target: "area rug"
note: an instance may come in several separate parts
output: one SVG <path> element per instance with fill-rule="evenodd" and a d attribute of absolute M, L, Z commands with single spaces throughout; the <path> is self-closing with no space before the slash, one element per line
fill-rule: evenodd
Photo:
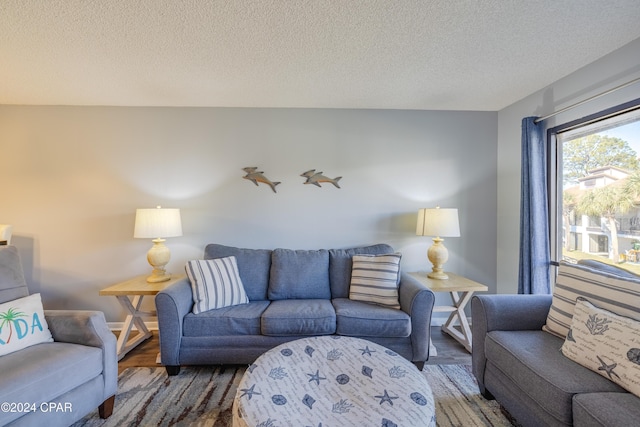
<path fill-rule="evenodd" d="M 73 427 L 142 426 L 197 426 L 226 427 L 231 426 L 232 406 L 238 384 L 245 370 L 245 366 L 183 367 L 177 376 L 168 377 L 164 368 L 127 368 L 118 377 L 118 388 L 113 415 L 105 420 L 100 419 L 96 411 L 73 425 Z M 425 365 L 423 372 L 435 396 L 437 426 L 513 426 L 495 401 L 488 401 L 481 396 L 469 365 Z"/>

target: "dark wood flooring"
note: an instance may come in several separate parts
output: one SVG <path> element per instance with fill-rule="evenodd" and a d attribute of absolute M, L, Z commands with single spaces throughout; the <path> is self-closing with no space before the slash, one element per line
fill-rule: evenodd
<path fill-rule="evenodd" d="M 431 330 L 432 341 L 437 351 L 437 356 L 431 356 L 427 364 L 471 364 L 471 354 L 465 350 L 463 346 L 448 335 L 442 332 L 440 327 L 433 326 Z M 153 330 L 153 336 L 129 352 L 119 363 L 119 374 L 123 370 L 129 367 L 153 367 L 160 366 L 156 362 L 159 351 L 159 345 L 158 332 Z"/>
<path fill-rule="evenodd" d="M 449 335 L 443 332 L 439 326 L 433 326 L 431 329 L 431 335 L 432 343 L 436 348 L 437 356 L 431 356 L 427 362 L 427 364 L 460 364 L 471 365 L 471 353 L 467 351 L 464 347 Z"/>

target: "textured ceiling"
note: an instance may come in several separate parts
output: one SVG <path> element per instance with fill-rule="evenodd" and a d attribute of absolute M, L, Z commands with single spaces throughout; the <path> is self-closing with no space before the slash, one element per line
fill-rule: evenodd
<path fill-rule="evenodd" d="M 640 33 L 640 0 L 266 0 L 260 1 L 238 0 L 0 0 L 0 104 L 67 105 L 284 107 L 426 109 L 449 110 L 499 110 L 639 37 Z"/>

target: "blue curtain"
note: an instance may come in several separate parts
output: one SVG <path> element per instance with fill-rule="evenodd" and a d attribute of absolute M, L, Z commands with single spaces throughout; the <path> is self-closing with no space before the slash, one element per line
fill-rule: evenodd
<path fill-rule="evenodd" d="M 543 129 L 541 125 L 535 123 L 535 117 L 527 117 L 522 120 L 522 159 L 520 237 L 520 254 L 518 294 L 547 294 L 551 293 L 550 280 L 550 255 L 549 232 L 549 219 L 547 185 L 547 152 Z"/>

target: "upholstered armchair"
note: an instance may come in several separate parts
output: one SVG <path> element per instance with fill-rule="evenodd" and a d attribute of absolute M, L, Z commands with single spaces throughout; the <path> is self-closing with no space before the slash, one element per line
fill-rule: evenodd
<path fill-rule="evenodd" d="M 0 426 L 68 426 L 97 408 L 101 417 L 106 419 L 112 413 L 117 385 L 116 337 L 108 328 L 103 313 L 97 311 L 43 310 L 39 294 L 29 295 L 17 249 L 13 246 L 0 246 L 0 402 L 3 406 L 0 412 Z"/>

